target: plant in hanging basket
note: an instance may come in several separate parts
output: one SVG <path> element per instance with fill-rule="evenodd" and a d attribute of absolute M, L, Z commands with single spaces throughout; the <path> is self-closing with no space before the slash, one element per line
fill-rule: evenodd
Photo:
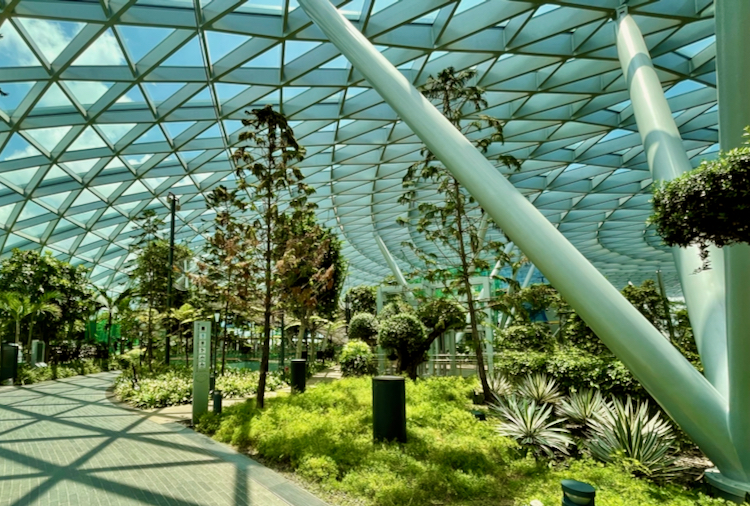
<path fill-rule="evenodd" d="M 745 132 L 747 146 L 720 153 L 716 160 L 704 162 L 697 168 L 655 188 L 653 201 L 654 213 L 649 219 L 649 223 L 654 224 L 657 232 L 669 246 L 681 246 L 698 245 L 703 263 L 702 269 L 708 268 L 708 244 L 714 244 L 717 248 L 742 242 L 750 243 L 750 126 Z"/>

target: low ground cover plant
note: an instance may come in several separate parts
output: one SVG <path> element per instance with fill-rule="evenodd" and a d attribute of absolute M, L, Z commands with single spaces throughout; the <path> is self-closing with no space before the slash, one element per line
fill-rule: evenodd
<path fill-rule="evenodd" d="M 290 472 L 330 503 L 345 506 L 385 506 L 430 505 L 475 506 L 489 504 L 504 506 L 526 506 L 535 498 L 547 505 L 560 504 L 560 480 L 566 478 L 589 482 L 598 489 L 597 503 L 610 506 L 695 506 L 723 505 L 727 503 L 705 497 L 700 492 L 673 485 L 658 486 L 651 481 L 634 477 L 630 469 L 619 462 L 604 465 L 587 458 L 558 460 L 538 459 L 526 452 L 513 440 L 496 432 L 497 420 L 478 421 L 471 412 L 470 397 L 477 385 L 476 380 L 454 377 L 407 381 L 407 443 L 372 443 L 372 401 L 371 378 L 344 378 L 334 383 L 317 385 L 302 394 L 269 399 L 264 410 L 257 409 L 252 400 L 226 408 L 221 415 L 206 414 L 195 428 L 250 453 L 272 467 Z"/>
<path fill-rule="evenodd" d="M 117 369 L 117 364 L 113 361 L 90 359 L 77 360 L 62 364 L 53 363 L 42 367 L 31 367 L 25 364 L 19 364 L 17 375 L 15 379 L 15 384 L 27 385 L 40 382 L 67 378 L 82 375 L 104 372 L 110 370 Z"/>
<path fill-rule="evenodd" d="M 118 399 L 129 403 L 138 408 L 155 408 L 192 403 L 192 368 L 181 366 L 164 369 L 149 371 L 145 370 L 136 372 L 134 377 L 133 369 L 126 370 L 116 379 L 114 392 Z M 257 391 L 259 373 L 248 369 L 227 369 L 225 374 L 216 378 L 216 388 L 222 391 L 224 398 L 234 398 L 254 395 Z M 283 384 L 280 373 L 270 373 L 267 378 L 266 389 L 270 391 L 280 388 Z"/>

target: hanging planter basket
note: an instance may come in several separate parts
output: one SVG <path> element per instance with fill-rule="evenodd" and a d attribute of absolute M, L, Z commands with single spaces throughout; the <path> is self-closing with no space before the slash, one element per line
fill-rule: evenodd
<path fill-rule="evenodd" d="M 696 244 L 700 249 L 704 269 L 708 268 L 708 244 L 720 247 L 742 242 L 750 243 L 750 144 L 744 147 L 721 153 L 716 160 L 702 162 L 699 167 L 657 187 L 653 197 L 654 213 L 649 220 L 667 245 L 685 247 Z M 745 135 L 750 142 L 750 127 Z"/>

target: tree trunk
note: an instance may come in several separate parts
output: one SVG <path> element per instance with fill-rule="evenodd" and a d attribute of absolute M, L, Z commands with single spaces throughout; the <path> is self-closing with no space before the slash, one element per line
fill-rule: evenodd
<path fill-rule="evenodd" d="M 475 344 L 475 349 L 477 361 L 477 369 L 480 379 L 484 396 L 486 400 L 492 399 L 492 393 L 488 381 L 484 365 L 483 348 L 482 350 L 483 340 L 479 337 L 477 318 L 470 278 L 471 276 L 466 249 L 463 237 L 463 208 L 459 184 L 454 178 L 456 206 L 456 221 L 457 225 L 459 250 L 462 267 L 462 271 L 461 275 L 463 279 L 464 288 L 466 292 L 467 307 L 470 319 L 470 325 L 472 334 Z"/>
<path fill-rule="evenodd" d="M 189 366 L 189 356 L 188 343 L 189 345 L 188 338 L 188 334 L 183 332 L 181 324 L 179 326 L 180 337 L 181 341 L 184 335 L 185 356 L 186 358 L 186 367 Z"/>
<path fill-rule="evenodd" d="M 16 318 L 16 322 L 15 341 L 13 341 L 17 344 L 20 344 L 20 318 Z"/>
<path fill-rule="evenodd" d="M 299 329 L 297 342 L 296 347 L 296 353 L 295 358 L 300 359 L 302 358 L 303 346 L 303 342 L 305 335 L 307 325 L 303 319 L 300 319 L 300 325 Z"/>
<path fill-rule="evenodd" d="M 269 364 L 270 350 L 271 319 L 272 303 L 272 274 L 271 270 L 272 264 L 271 235 L 272 229 L 270 220 L 272 216 L 271 202 L 270 195 L 266 203 L 266 237 L 265 260 L 265 285 L 264 308 L 264 330 L 261 361 L 260 365 L 258 389 L 256 399 L 256 406 L 260 409 L 264 409 L 264 402 L 266 379 Z M 269 146 L 269 152 L 272 156 L 273 150 L 273 146 Z"/>

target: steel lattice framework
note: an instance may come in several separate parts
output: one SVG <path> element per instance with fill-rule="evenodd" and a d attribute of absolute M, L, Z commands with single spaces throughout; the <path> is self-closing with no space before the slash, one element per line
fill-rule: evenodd
<path fill-rule="evenodd" d="M 407 272 L 417 260 L 399 245 L 416 235 L 394 221 L 408 211 L 398 203 L 404 170 L 420 157 L 421 142 L 327 40 L 293 0 L 102 0 L 98 1 L 0 0 L 0 88 L 8 94 L 0 98 L 0 248 L 44 248 L 65 259 L 92 267 L 92 281 L 110 287 L 125 279 L 123 269 L 135 233 L 130 221 L 145 208 L 167 216 L 169 191 L 180 197 L 176 238 L 198 249 L 213 220 L 203 196 L 219 183 L 232 184 L 232 166 L 228 154 L 237 141 L 245 110 L 271 103 L 287 114 L 308 154 L 301 167 L 316 192 L 319 220 L 340 233 L 350 265 L 349 284 L 376 283 L 390 272 L 374 241 L 377 233 Z M 477 69 L 477 84 L 487 89 L 488 108 L 481 112 L 506 120 L 506 143 L 493 146 L 487 156 L 508 153 L 523 161 L 522 170 L 507 177 L 616 285 L 649 277 L 657 268 L 673 274 L 672 256 L 645 222 L 650 212 L 650 175 L 617 57 L 613 15 L 621 0 L 516 1 L 512 0 L 338 0 L 339 7 L 397 68 L 416 85 L 446 67 Z M 713 4 L 711 0 L 631 0 L 627 2 L 645 37 L 693 165 L 718 151 Z M 422 198 L 435 198 L 426 188 Z"/>

